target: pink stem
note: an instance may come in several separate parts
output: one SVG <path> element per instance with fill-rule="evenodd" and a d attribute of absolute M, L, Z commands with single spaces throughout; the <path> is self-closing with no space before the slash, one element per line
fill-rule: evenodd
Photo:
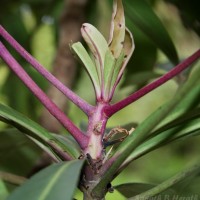
<path fill-rule="evenodd" d="M 2 58 L 8 65 L 13 71 L 23 82 L 32 92 L 40 101 L 55 118 L 68 130 L 78 143 L 82 149 L 87 148 L 88 138 L 88 137 L 81 132 L 70 120 L 49 98 L 38 86 L 30 77 L 26 72 L 12 56 L 1 42 L 0 43 L 0 55 Z"/>
<path fill-rule="evenodd" d="M 182 71 L 188 67 L 199 58 L 200 58 L 200 49 L 193 54 L 185 60 L 170 71 L 153 82 L 145 86 L 139 90 L 132 94 L 126 98 L 110 106 L 107 106 L 104 111 L 107 116 L 110 117 L 117 112 L 130 104 L 134 102 L 140 98 L 153 90 L 163 84 L 177 75 Z"/>
<path fill-rule="evenodd" d="M 0 27 L 0 34 L 24 59 L 29 63 L 41 74 L 50 82 L 59 90 L 68 98 L 82 110 L 88 115 L 89 115 L 90 111 L 93 110 L 93 106 L 92 106 L 82 99 L 68 88 L 55 77 L 49 72 L 35 59 L 13 38 L 1 25 Z"/>

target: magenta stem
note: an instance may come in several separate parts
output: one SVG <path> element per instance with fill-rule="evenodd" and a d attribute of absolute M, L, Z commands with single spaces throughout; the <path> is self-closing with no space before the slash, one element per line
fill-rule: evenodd
<path fill-rule="evenodd" d="M 104 111 L 107 116 L 110 117 L 117 112 L 130 104 L 134 102 L 143 96 L 150 92 L 156 88 L 160 86 L 177 75 L 182 71 L 188 67 L 199 58 L 200 58 L 200 49 L 196 51 L 196 52 L 179 64 L 174 68 L 164 75 L 160 77 L 160 78 L 149 84 L 145 86 L 139 90 L 132 94 L 126 98 L 110 106 L 107 106 Z"/>
<path fill-rule="evenodd" d="M 78 129 L 62 111 L 52 102 L 49 98 L 38 86 L 31 78 L 26 72 L 12 56 L 1 42 L 0 43 L 0 55 L 2 58 L 8 65 L 13 71 L 23 82 L 32 92 L 40 101 L 55 118 L 68 130 L 78 143 L 82 149 L 87 148 L 88 138 L 88 137 Z"/>
<path fill-rule="evenodd" d="M 89 104 L 81 98 L 68 88 L 55 77 L 49 72 L 34 58 L 12 37 L 0 24 L 0 34 L 25 60 L 29 63 L 42 75 L 50 82 L 60 91 L 84 112 L 88 115 L 89 115 L 90 111 L 93 110 L 93 106 Z"/>

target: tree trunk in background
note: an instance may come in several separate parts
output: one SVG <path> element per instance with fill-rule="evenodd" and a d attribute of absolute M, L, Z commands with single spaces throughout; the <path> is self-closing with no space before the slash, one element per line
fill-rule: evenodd
<path fill-rule="evenodd" d="M 74 59 L 70 50 L 69 45 L 71 42 L 75 42 L 81 40 L 80 30 L 81 26 L 85 19 L 85 11 L 87 0 L 65 0 L 64 4 L 65 4 L 59 23 L 59 31 L 58 48 L 55 59 L 53 65 L 53 72 L 54 76 L 67 86 L 70 88 L 72 87 L 76 72 L 76 63 Z M 45 109 L 44 109 L 41 116 L 41 123 L 44 127 L 50 131 L 55 133 L 59 132 L 61 126 L 57 120 Z M 51 85 L 47 92 L 48 96 L 56 103 L 61 110 L 66 111 L 67 105 L 67 100 L 65 96 L 54 87 Z"/>

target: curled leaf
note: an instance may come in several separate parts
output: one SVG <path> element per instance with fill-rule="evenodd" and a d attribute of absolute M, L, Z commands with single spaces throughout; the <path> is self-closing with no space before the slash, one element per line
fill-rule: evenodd
<path fill-rule="evenodd" d="M 126 28 L 125 36 L 124 41 L 123 49 L 120 56 L 119 55 L 118 62 L 116 62 L 115 72 L 113 76 L 112 85 L 111 84 L 112 92 L 110 94 L 110 98 L 112 98 L 114 91 L 122 76 L 126 66 L 131 57 L 135 47 L 134 42 L 132 35 L 132 33 Z"/>
<path fill-rule="evenodd" d="M 123 5 L 121 0 L 114 0 L 113 11 L 112 19 L 111 24 L 110 34 L 109 43 L 109 48 L 113 54 L 115 58 L 118 58 L 121 53 L 121 52 L 123 48 L 124 39 L 125 35 L 125 21 Z"/>

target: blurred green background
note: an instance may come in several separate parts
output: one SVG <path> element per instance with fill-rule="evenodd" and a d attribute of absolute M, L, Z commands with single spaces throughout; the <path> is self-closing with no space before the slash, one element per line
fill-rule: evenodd
<path fill-rule="evenodd" d="M 113 103 L 118 101 L 160 75 L 166 72 L 180 60 L 185 58 L 190 55 L 200 47 L 200 15 L 198 11 L 198 1 L 159 0 L 149 1 L 127 0 L 125 4 L 125 13 L 127 16 L 127 25 L 133 34 L 136 46 L 135 52 L 128 66 L 124 77 L 113 98 Z M 66 3 L 63 0 L 1 0 L 0 17 L 0 22 L 13 37 L 39 61 L 44 66 L 51 72 L 58 45 L 60 25 L 59 20 Z M 155 151 L 141 158 L 128 167 L 121 175 L 114 180 L 113 185 L 128 182 L 140 182 L 159 183 L 170 177 L 179 171 L 191 165 L 199 156 L 200 149 L 199 145 L 200 139 L 196 137 L 188 140 L 176 142 Z M 20 175 L 26 176 L 38 160 L 42 151 L 26 138 L 18 133 L 14 134 L 12 130 L 5 132 L 6 124 L 0 123 L 0 170 L 6 171 Z M 170 81 L 113 116 L 109 121 L 108 127 L 122 126 L 129 123 L 138 124 L 143 120 L 158 107 L 172 98 L 179 84 L 187 75 L 183 74 L 176 79 Z M 10 106 L 34 120 L 40 122 L 41 113 L 43 109 L 41 105 L 36 99 L 10 71 L 8 67 L 0 59 L 0 102 Z M 93 1 L 88 1 L 85 11 L 85 21 L 94 24 L 108 39 L 109 26 L 112 9 L 112 1 L 108 0 L 97 0 Z M 94 105 L 95 99 L 92 85 L 86 73 L 81 65 L 77 64 L 76 76 L 73 81 L 73 90 L 84 99 Z M 47 90 L 49 84 L 35 71 L 5 42 L 6 45 L 12 54 L 34 79 L 42 89 Z M 192 195 L 196 194 L 200 195 L 199 187 L 200 181 L 200 176 L 186 181 L 178 186 L 181 195 Z M 69 117 L 79 126 L 83 125 L 87 123 L 87 119 L 83 113 L 72 104 L 70 102 L 67 112 Z M 114 193 L 106 195 L 108 200 L 117 199 L 126 199 L 116 191 Z M 77 192 L 76 198 L 81 199 L 79 192 Z M 13 186 L 9 185 L 9 190 L 12 190 Z M 70 48 L 67 44 L 65 48 Z M 152 11 L 155 15 L 151 16 Z"/>

